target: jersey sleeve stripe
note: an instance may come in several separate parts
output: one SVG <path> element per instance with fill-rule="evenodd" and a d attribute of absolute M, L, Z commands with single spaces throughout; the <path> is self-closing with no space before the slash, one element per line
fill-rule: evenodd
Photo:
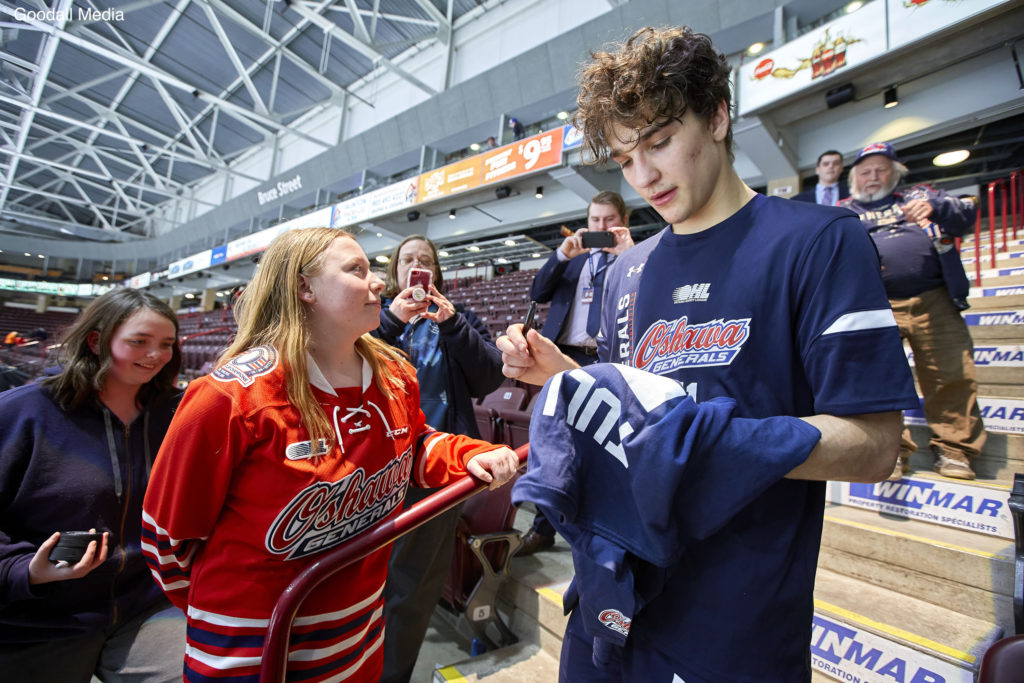
<path fill-rule="evenodd" d="M 833 322 L 822 334 L 822 336 L 841 333 L 890 327 L 896 327 L 896 322 L 891 308 L 846 313 Z"/>

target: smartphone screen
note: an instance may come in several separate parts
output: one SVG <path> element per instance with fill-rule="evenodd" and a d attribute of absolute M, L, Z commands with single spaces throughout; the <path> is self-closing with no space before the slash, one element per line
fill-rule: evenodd
<path fill-rule="evenodd" d="M 425 292 L 428 291 L 432 281 L 432 271 L 425 269 L 413 268 L 409 270 L 408 276 L 407 287 L 422 287 Z"/>
<path fill-rule="evenodd" d="M 528 310 L 523 326 L 523 334 L 525 335 L 530 329 L 534 327 L 536 314 L 538 307 L 537 301 L 531 301 Z"/>
<path fill-rule="evenodd" d="M 613 247 L 615 244 L 615 237 L 613 233 L 608 231 L 588 231 L 581 233 L 580 238 L 582 247 L 587 248 L 600 248 Z"/>

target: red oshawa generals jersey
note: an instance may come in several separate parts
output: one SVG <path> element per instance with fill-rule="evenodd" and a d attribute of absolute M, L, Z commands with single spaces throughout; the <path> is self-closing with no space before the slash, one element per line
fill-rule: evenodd
<path fill-rule="evenodd" d="M 340 444 L 318 457 L 285 391 L 285 375 L 275 348 L 261 347 L 245 352 L 217 371 L 190 384 L 161 447 L 144 500 L 142 549 L 154 575 L 172 601 L 187 612 L 188 626 L 184 674 L 186 680 L 257 681 L 263 641 L 273 606 L 288 584 L 324 550 L 336 547 L 399 512 L 408 485 L 442 486 L 466 474 L 465 462 L 495 446 L 478 440 L 434 431 L 424 421 L 414 371 L 406 364 L 388 363 L 405 380 L 406 390 L 390 400 L 377 387 L 365 361 L 361 387 L 332 389 L 314 362 L 308 358 L 313 391 L 334 426 Z M 310 595 L 295 619 L 289 650 L 289 681 L 377 681 L 382 671 L 383 593 L 390 545 L 339 572 Z"/>

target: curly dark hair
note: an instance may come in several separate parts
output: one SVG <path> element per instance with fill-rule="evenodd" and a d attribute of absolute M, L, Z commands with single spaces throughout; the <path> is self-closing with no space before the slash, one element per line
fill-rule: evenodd
<path fill-rule="evenodd" d="M 580 74 L 580 88 L 573 123 L 583 132 L 585 148 L 596 163 L 608 160 L 613 123 L 638 131 L 649 126 L 680 119 L 689 108 L 702 120 L 709 121 L 723 101 L 731 109 L 730 70 L 723 54 L 715 50 L 708 35 L 696 33 L 687 27 L 658 29 L 646 27 L 639 30 L 623 44 L 615 43 L 605 50 L 591 53 L 592 61 L 584 65 Z M 733 158 L 731 124 L 725 140 L 727 152 Z"/>

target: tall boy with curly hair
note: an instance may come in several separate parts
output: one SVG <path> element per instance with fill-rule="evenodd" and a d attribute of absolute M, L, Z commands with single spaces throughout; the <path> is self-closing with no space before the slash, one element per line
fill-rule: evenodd
<path fill-rule="evenodd" d="M 628 183 L 665 219 L 666 229 L 623 254 L 610 268 L 605 283 L 598 355 L 601 361 L 620 363 L 677 380 L 698 404 L 720 396 L 735 400 L 734 418 L 798 418 L 821 432 L 814 449 L 795 456 L 774 476 L 765 476 L 758 443 L 748 443 L 732 457 L 710 462 L 712 479 L 754 491 L 743 504 L 729 507 L 724 524 L 698 537 L 680 539 L 681 560 L 666 570 L 664 585 L 632 618 L 624 646 L 609 648 L 600 640 L 601 626 L 588 620 L 586 579 L 579 576 L 566 606 L 573 609 L 563 643 L 561 673 L 562 681 L 809 681 L 813 594 L 826 480 L 881 481 L 892 471 L 900 436 L 900 411 L 918 402 L 881 280 L 875 248 L 854 214 L 838 209 L 759 195 L 744 184 L 733 168 L 729 68 L 708 37 L 684 28 L 642 29 L 621 45 L 594 53 L 582 71 L 576 123 L 584 131 L 586 147 L 595 158 L 615 160 Z M 538 384 L 575 365 L 539 334 L 513 326 L 499 342 L 507 375 Z M 723 505 L 709 489 L 699 490 L 700 510 Z M 644 467 L 673 467 L 655 453 L 644 455 Z M 659 423 L 628 428 L 684 431 L 683 425 Z M 643 591 L 644 569 L 633 569 Z M 649 499 L 638 496 L 630 503 L 642 507 Z"/>

